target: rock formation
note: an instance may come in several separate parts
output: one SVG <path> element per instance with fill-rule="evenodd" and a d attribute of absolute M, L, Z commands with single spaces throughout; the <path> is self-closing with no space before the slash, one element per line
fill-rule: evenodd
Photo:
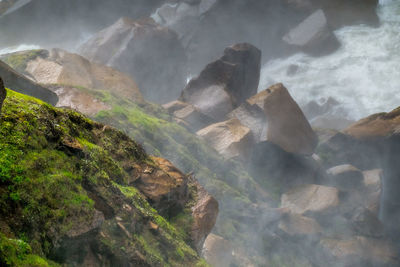
<path fill-rule="evenodd" d="M 286 151 L 288 152 L 308 155 L 312 154 L 318 142 L 318 138 L 312 129 L 300 108 L 290 95 L 286 88 L 281 84 L 277 84 L 267 89 L 262 93 L 265 95 L 264 102 L 264 110 L 267 118 L 268 126 L 267 137 L 269 141 L 278 145 Z"/>
<path fill-rule="evenodd" d="M 111 26 L 99 32 L 84 44 L 80 49 L 81 54 L 92 61 L 113 67 L 123 72 L 130 74 L 138 84 L 145 99 L 163 104 L 176 99 L 180 95 L 180 90 L 184 87 L 187 75 L 186 60 L 185 52 L 175 32 L 157 24 L 151 19 L 134 20 L 127 18 L 121 18 Z"/>
<path fill-rule="evenodd" d="M 186 86 L 181 95 L 180 100 L 191 104 L 208 116 L 218 121 L 224 120 L 227 114 L 257 92 L 260 74 L 261 51 L 249 44 L 244 43 L 234 45 L 225 49 L 224 54 L 220 59 L 207 65 L 197 78 L 192 79 Z"/>

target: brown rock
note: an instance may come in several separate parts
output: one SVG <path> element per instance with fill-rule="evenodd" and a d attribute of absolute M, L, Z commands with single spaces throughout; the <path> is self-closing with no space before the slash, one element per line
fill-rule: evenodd
<path fill-rule="evenodd" d="M 214 226 L 219 212 L 219 206 L 217 200 L 213 197 L 196 181 L 193 181 L 197 188 L 197 195 L 196 204 L 192 208 L 192 213 L 193 221 L 191 233 L 191 237 L 194 245 L 198 252 L 201 252 L 204 242 Z"/>
<path fill-rule="evenodd" d="M 121 18 L 114 24 L 96 34 L 80 48 L 82 55 L 95 62 L 104 64 L 115 68 L 132 76 L 138 84 L 145 99 L 161 103 L 165 103 L 177 99 L 182 89 L 185 85 L 187 76 L 186 57 L 184 49 L 180 42 L 176 33 L 168 28 L 156 24 L 152 19 L 132 20 L 128 18 Z"/>
<path fill-rule="evenodd" d="M 59 49 L 51 49 L 46 57 L 37 57 L 27 63 L 26 72 L 40 84 L 55 84 L 73 86 L 79 86 L 92 89 L 105 90 L 111 91 L 123 97 L 138 101 L 142 100 L 141 94 L 135 82 L 128 76 L 112 68 L 102 65 L 93 63 L 89 61 L 81 56 Z M 68 98 L 70 96 L 61 93 L 59 97 L 63 96 Z M 64 106 L 73 106 L 75 103 L 70 103 Z M 67 98 L 60 101 L 67 102 Z"/>
<path fill-rule="evenodd" d="M 198 135 L 202 137 L 213 147 L 222 155 L 226 158 L 231 158 L 248 155 L 251 149 L 254 144 L 254 140 L 252 135 L 250 129 L 242 125 L 239 120 L 235 119 L 230 120 L 214 124 L 213 124 L 197 132 L 197 136 Z"/>
<path fill-rule="evenodd" d="M 249 44 L 243 44 L 237 44 L 231 47 L 226 48 L 222 57 L 218 60 L 208 64 L 198 77 L 190 81 L 181 94 L 181 100 L 191 104 L 205 114 L 218 121 L 225 119 L 227 114 L 242 103 L 248 98 L 257 92 L 260 74 L 261 51 Z"/>
<path fill-rule="evenodd" d="M 215 122 L 212 119 L 201 112 L 198 109 L 191 105 L 180 101 L 174 101 L 162 106 L 167 109 L 176 119 L 179 124 L 183 120 L 183 125 L 191 131 L 195 132 Z"/>
<path fill-rule="evenodd" d="M 205 241 L 203 249 L 202 254 L 205 259 L 211 266 L 226 267 L 230 267 L 234 260 L 233 254 L 234 252 L 232 244 L 230 242 L 219 236 L 214 234 L 210 234 Z"/>
<path fill-rule="evenodd" d="M 7 93 L 2 79 L 0 76 L 0 112 L 1 112 L 4 100 L 5 100 Z"/>
<path fill-rule="evenodd" d="M 139 178 L 132 183 L 145 195 L 150 203 L 163 215 L 180 213 L 188 199 L 188 182 L 187 177 L 183 174 L 167 160 L 160 158 L 155 158 L 154 156 L 153 160 L 159 167 L 158 169 L 149 167 L 143 170 Z"/>
<path fill-rule="evenodd" d="M 288 209 L 295 214 L 322 213 L 330 212 L 339 205 L 339 193 L 338 189 L 331 187 L 316 185 L 304 185 L 293 189 L 286 193 L 282 195 L 281 200 L 281 207 Z"/>
<path fill-rule="evenodd" d="M 372 115 L 355 123 L 342 132 L 356 138 L 364 140 L 377 138 L 382 137 L 387 137 L 396 134 L 400 133 L 400 107 L 388 113 L 380 113 Z"/>
<path fill-rule="evenodd" d="M 286 151 L 292 153 L 312 155 L 315 148 L 318 142 L 317 136 L 312 129 L 300 108 L 290 95 L 286 88 L 281 84 L 276 84 L 265 91 L 256 98 L 260 99 L 264 99 L 264 110 L 267 118 L 268 126 L 267 137 L 269 141 L 278 145 Z M 253 99 L 252 101 L 258 101 Z"/>

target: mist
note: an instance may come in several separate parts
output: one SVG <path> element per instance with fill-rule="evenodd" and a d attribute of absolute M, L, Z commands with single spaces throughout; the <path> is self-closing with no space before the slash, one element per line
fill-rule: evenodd
<path fill-rule="evenodd" d="M 191 179 L 195 179 L 219 202 L 219 214 L 207 233 L 192 248 L 213 267 L 254 266 L 305 266 L 320 267 L 397 266 L 400 262 L 400 211 L 398 158 L 399 154 L 400 58 L 400 1 L 394 0 L 322 0 L 91 0 L 0 0 L 0 58 L 31 83 L 36 83 L 58 95 L 60 108 L 73 109 L 101 123 L 111 125 L 142 145 L 149 154 L 169 160 Z M 164 217 L 172 222 L 182 219 L 172 212 Z M 68 261 L 52 257 L 51 252 L 46 257 L 61 264 Z M 93 245 L 94 257 L 103 259 L 94 252 L 101 250 Z M 84 266 L 83 261 L 76 261 L 76 266 Z M 15 84 L 5 80 L 7 88 Z M 190 234 L 184 233 L 186 243 Z M 18 92 L 29 92 L 22 87 Z M 134 185 L 142 178 L 135 178 Z"/>

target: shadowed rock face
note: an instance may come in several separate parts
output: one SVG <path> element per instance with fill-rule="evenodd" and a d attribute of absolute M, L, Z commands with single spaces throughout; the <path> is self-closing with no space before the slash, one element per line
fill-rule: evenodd
<path fill-rule="evenodd" d="M 50 104 L 54 105 L 58 102 L 58 98 L 56 94 L 46 88 L 41 86 L 19 74 L 6 64 L 0 60 L 0 75 L 3 79 L 4 83 L 4 86 L 9 88 L 15 91 L 38 98 Z"/>
<path fill-rule="evenodd" d="M 220 59 L 207 65 L 197 78 L 191 80 L 182 93 L 180 99 L 193 105 L 205 114 L 218 121 L 224 120 L 227 114 L 257 92 L 260 75 L 261 53 L 259 49 L 247 43 L 243 43 L 234 45 L 225 49 L 224 54 Z"/>
<path fill-rule="evenodd" d="M 0 76 L 0 111 L 1 113 L 2 106 L 4 101 L 6 97 L 6 92 L 2 78 Z"/>
<path fill-rule="evenodd" d="M 264 110 L 267 118 L 268 126 L 267 137 L 269 141 L 276 144 L 288 152 L 300 154 L 311 155 L 317 145 L 318 141 L 317 135 L 315 134 L 300 108 L 290 95 L 286 88 L 281 84 L 277 84 L 267 89 L 264 101 Z"/>
<path fill-rule="evenodd" d="M 135 79 L 145 99 L 160 103 L 166 103 L 179 97 L 180 91 L 184 86 L 186 81 L 186 55 L 176 33 L 169 29 L 156 24 L 152 19 L 134 20 L 126 18 L 122 18 L 111 26 L 99 32 L 95 35 L 80 48 L 81 54 L 88 58 L 89 60 L 107 65 L 129 74 Z"/>

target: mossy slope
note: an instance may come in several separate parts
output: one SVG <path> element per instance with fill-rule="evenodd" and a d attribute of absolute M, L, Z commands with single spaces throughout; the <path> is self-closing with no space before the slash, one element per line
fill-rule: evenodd
<path fill-rule="evenodd" d="M 73 265 L 82 265 L 95 264 L 103 266 L 138 266 L 196 266 L 205 265 L 194 250 L 183 241 L 184 236 L 152 208 L 137 189 L 129 185 L 136 168 L 146 168 L 149 164 L 154 168 L 154 164 L 141 147 L 122 133 L 112 128 L 92 121 L 73 111 L 56 109 L 36 99 L 19 94 L 9 90 L 0 118 L 0 229 L 1 235 L 0 250 L 1 262 L 12 267 L 18 259 L 23 267 L 24 261 L 43 262 L 40 266 L 53 265 L 46 258 L 60 264 Z M 19 248 L 17 244 L 24 244 L 24 252 Z M 11 248 L 4 251 L 4 246 Z"/>

